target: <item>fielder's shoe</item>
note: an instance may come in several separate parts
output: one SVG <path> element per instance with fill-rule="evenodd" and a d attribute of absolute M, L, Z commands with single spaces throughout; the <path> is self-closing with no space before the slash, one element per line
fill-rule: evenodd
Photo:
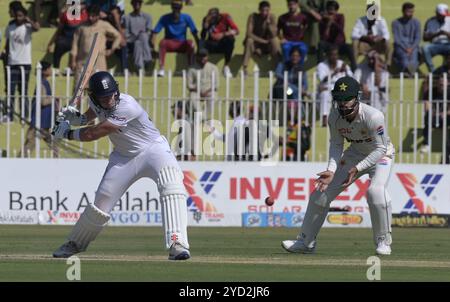
<path fill-rule="evenodd" d="M 288 240 L 282 241 L 282 247 L 287 251 L 291 253 L 296 253 L 311 254 L 315 252 L 316 245 L 316 241 L 312 242 L 312 247 L 309 247 L 304 244 L 303 239 L 300 239 L 296 240 Z"/>
<path fill-rule="evenodd" d="M 390 255 L 391 253 L 391 248 L 389 244 L 387 244 L 386 239 L 382 238 L 381 237 L 379 241 L 378 239 L 378 242 L 376 250 L 376 254 L 381 255 Z"/>
<path fill-rule="evenodd" d="M 176 241 L 177 242 L 174 242 L 170 248 L 169 257 L 168 259 L 171 260 L 186 260 L 190 258 L 190 253 L 188 249 L 186 248 L 180 243 Z"/>
<path fill-rule="evenodd" d="M 74 241 L 69 241 L 65 243 L 60 247 L 53 253 L 53 257 L 58 258 L 68 258 L 73 255 L 81 252 Z"/>

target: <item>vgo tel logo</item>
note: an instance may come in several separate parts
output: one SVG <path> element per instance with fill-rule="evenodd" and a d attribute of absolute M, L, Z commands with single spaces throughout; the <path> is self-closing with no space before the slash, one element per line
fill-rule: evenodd
<path fill-rule="evenodd" d="M 255 200 L 259 201 L 267 196 L 271 196 L 276 199 L 280 199 L 290 201 L 307 201 L 310 195 L 315 189 L 315 178 L 277 177 L 279 178 L 267 177 L 231 177 L 230 182 L 229 200 L 250 202 Z M 344 190 L 335 200 L 338 201 L 360 201 L 364 198 L 365 199 L 368 188 L 370 184 L 370 179 L 358 179 L 349 187 Z M 266 205 L 249 206 L 249 212 L 268 210 Z M 283 212 L 300 212 L 301 206 L 292 206 L 283 208 Z M 357 206 L 349 211 L 358 212 L 364 212 L 365 206 Z"/>
<path fill-rule="evenodd" d="M 219 222 L 224 218 L 224 214 L 219 212 L 211 202 L 206 201 L 206 198 L 214 197 L 212 191 L 221 176 L 222 172 L 218 171 L 205 171 L 199 180 L 193 171 L 184 171 L 184 184 L 189 196 L 187 200 L 187 206 L 189 211 L 193 213 L 194 220 L 198 223 L 202 218 L 203 214 L 211 222 Z"/>

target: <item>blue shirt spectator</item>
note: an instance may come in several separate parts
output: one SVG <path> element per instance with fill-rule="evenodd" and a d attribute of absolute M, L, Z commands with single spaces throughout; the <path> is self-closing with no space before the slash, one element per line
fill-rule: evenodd
<path fill-rule="evenodd" d="M 153 31 L 155 33 L 159 33 L 164 27 L 165 31 L 165 39 L 172 39 L 176 40 L 185 41 L 186 40 L 187 28 L 189 28 L 192 34 L 196 34 L 198 31 L 193 20 L 190 15 L 182 13 L 180 14 L 180 18 L 178 22 L 174 22 L 173 18 L 171 13 L 162 16 L 159 20 L 156 26 Z"/>

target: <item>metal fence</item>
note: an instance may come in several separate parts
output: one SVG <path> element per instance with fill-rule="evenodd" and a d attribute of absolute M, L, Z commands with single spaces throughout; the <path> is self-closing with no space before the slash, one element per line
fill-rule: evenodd
<path fill-rule="evenodd" d="M 193 104 L 201 100 L 190 100 L 187 85 L 187 72 L 183 71 L 175 76 L 169 71 L 166 78 L 158 78 L 155 69 L 152 75 L 145 75 L 143 70 L 132 76 L 126 69 L 121 82 L 121 91 L 128 94 L 131 90 L 130 80 L 137 81 L 137 90 L 132 94 L 147 112 L 152 120 L 171 143 L 174 151 L 183 160 L 261 160 L 261 154 L 245 151 L 240 158 L 225 153 L 230 142 L 227 137 L 227 128 L 223 127 L 224 141 L 223 152 L 203 152 L 202 143 L 213 135 L 207 130 L 227 125 L 230 104 L 239 103 L 242 115 L 247 120 L 245 125 L 258 125 L 252 137 L 261 134 L 261 125 L 268 125 L 265 138 L 272 143 L 271 159 L 283 161 L 301 160 L 301 154 L 305 152 L 304 161 L 326 161 L 328 157 L 329 129 L 320 125 L 321 118 L 319 114 L 323 105 L 318 100 L 319 85 L 316 73 L 311 74 L 308 92 L 303 93 L 302 86 L 298 85 L 298 98 L 292 99 L 287 71 L 281 81 L 283 86 L 283 98 L 274 98 L 272 87 L 278 81 L 273 71 L 263 78 L 256 68 L 251 76 L 245 77 L 242 71 L 236 78 L 222 78 L 221 92 L 203 100 L 209 104 L 206 115 L 216 123 L 195 119 Z M 388 102 L 385 117 L 387 130 L 396 149 L 396 163 L 445 163 L 449 161 L 442 154 L 447 154 L 447 89 L 444 89 L 442 100 L 432 101 L 433 111 L 443 113 L 434 115 L 428 114 L 425 121 L 425 107 L 424 102 L 419 95 L 420 87 L 418 74 L 406 79 L 402 72 L 397 82 L 399 88 L 393 89 L 392 80 L 389 76 L 385 79 Z M 106 158 L 113 148 L 109 140 L 105 138 L 94 142 L 53 141 L 47 145 L 40 141 L 46 134 L 42 131 L 38 130 L 35 137 L 34 150 L 25 150 L 26 135 L 32 116 L 32 95 L 26 95 L 24 82 L 25 76 L 23 67 L 21 71 L 22 85 L 20 95 L 14 98 L 10 90 L 11 70 L 6 68 L 7 85 L 6 96 L 2 96 L 2 107 L 0 111 L 0 148 L 2 157 L 22 157 L 51 158 L 56 157 Z M 73 78 L 68 68 L 65 75 L 65 95 L 51 95 L 52 117 L 50 122 L 53 126 L 58 105 L 65 106 L 71 98 Z M 186 133 L 179 133 L 180 120 L 191 123 L 195 126 L 200 125 L 200 129 L 195 128 L 194 145 L 201 144 L 200 148 L 177 148 L 178 139 Z M 40 129 L 41 91 L 41 67 L 38 63 L 36 67 L 36 96 L 35 100 L 36 128 Z M 428 125 L 429 149 L 424 152 L 419 152 L 419 142 L 422 140 L 424 125 Z M 53 69 L 50 81 L 53 93 L 62 81 Z M 433 100 L 433 89 L 436 79 L 430 74 L 428 78 L 428 99 Z M 173 114 L 173 105 L 179 105 L 183 113 L 177 119 Z M 310 131 L 308 151 L 302 139 L 302 134 L 306 134 Z M 377 91 L 371 88 L 368 103 L 373 102 Z M 447 88 L 447 75 L 443 74 L 443 86 Z M 15 122 L 10 121 L 8 116 L 13 111 L 15 116 Z M 298 83 L 302 83 L 302 79 L 306 74 L 299 72 Z M 82 101 L 80 110 L 85 111 L 87 102 Z M 267 88 L 266 95 L 260 97 L 263 87 Z M 197 81 L 197 92 L 200 91 L 200 81 Z M 260 144 L 259 135 L 253 144 Z M 248 93 L 248 86 L 254 87 L 252 92 Z M 398 95 L 393 95 L 393 90 L 398 90 Z M 213 74 L 212 83 L 217 83 Z M 374 84 L 374 73 L 370 79 Z M 144 89 L 153 91 L 143 93 Z M 187 156 L 193 152 L 195 156 Z M 212 145 L 219 144 L 217 140 Z M 163 85 L 167 90 L 162 90 Z"/>

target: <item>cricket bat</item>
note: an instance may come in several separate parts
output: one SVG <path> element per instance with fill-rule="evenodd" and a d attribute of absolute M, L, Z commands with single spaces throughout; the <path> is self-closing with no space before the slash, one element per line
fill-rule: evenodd
<path fill-rule="evenodd" d="M 75 87 L 74 95 L 69 103 L 69 106 L 78 106 L 81 100 L 83 93 L 84 89 L 88 82 L 90 77 L 94 70 L 99 53 L 100 45 L 97 43 L 98 33 L 95 33 L 91 45 L 89 52 L 88 57 L 83 67 L 82 72 L 79 78 Z"/>

